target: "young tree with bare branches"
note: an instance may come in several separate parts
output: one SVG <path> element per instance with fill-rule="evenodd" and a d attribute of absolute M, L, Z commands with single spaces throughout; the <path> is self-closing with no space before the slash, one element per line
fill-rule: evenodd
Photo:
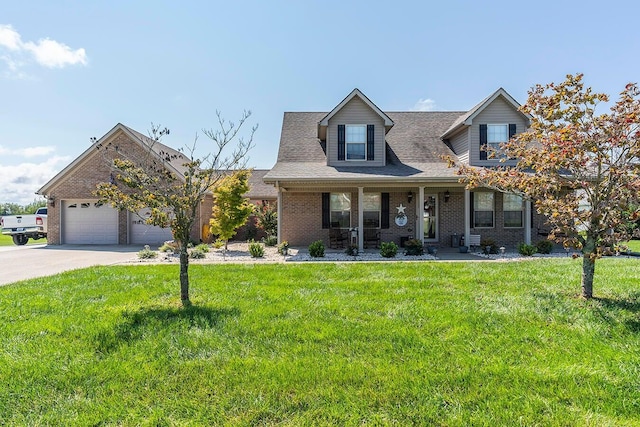
<path fill-rule="evenodd" d="M 203 134 L 213 142 L 213 147 L 210 153 L 200 158 L 196 157 L 197 135 L 193 145 L 176 152 L 161 144 L 161 138 L 169 133 L 168 129 L 153 125 L 148 138 L 143 138 L 146 146 L 143 154 L 122 152 L 123 148 L 111 145 L 99 147 L 112 164 L 114 171 L 112 182 L 101 183 L 97 186 L 96 195 L 116 208 L 136 213 L 143 208 L 150 208 L 152 215 L 145 221 L 151 225 L 170 227 L 179 249 L 180 267 L 179 277 L 180 285 L 180 295 L 183 306 L 191 305 L 189 294 L 189 259 L 188 248 L 191 232 L 195 224 L 200 204 L 222 178 L 231 170 L 245 169 L 248 153 L 253 146 L 253 137 L 258 125 L 252 127 L 247 138 L 240 137 L 239 133 L 251 115 L 250 111 L 245 111 L 238 123 L 226 122 L 217 111 L 218 129 L 203 129 Z"/>

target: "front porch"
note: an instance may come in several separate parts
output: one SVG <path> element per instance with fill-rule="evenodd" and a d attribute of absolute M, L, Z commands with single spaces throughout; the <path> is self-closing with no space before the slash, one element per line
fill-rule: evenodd
<path fill-rule="evenodd" d="M 379 247 L 381 242 L 394 242 L 402 247 L 407 240 L 416 239 L 427 245 L 435 245 L 441 247 L 456 247 L 460 244 L 469 245 L 472 238 L 479 235 L 481 240 L 492 240 L 499 246 L 515 246 L 522 242 L 531 243 L 533 218 L 530 203 L 520 203 L 519 208 L 509 208 L 509 200 L 503 194 L 483 191 L 470 192 L 457 184 L 448 184 L 421 186 L 400 185 L 396 187 L 375 185 L 316 187 L 305 186 L 285 188 L 278 187 L 279 240 L 298 246 L 306 246 L 317 240 L 322 240 L 327 248 L 342 249 L 354 245 L 359 251 Z"/>

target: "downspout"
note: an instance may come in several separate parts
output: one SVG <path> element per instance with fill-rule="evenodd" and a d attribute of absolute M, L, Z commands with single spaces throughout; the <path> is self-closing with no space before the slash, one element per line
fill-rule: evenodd
<path fill-rule="evenodd" d="M 470 225 L 471 219 L 470 208 L 471 210 L 470 201 L 470 191 L 467 189 L 465 189 L 464 194 L 464 231 L 465 245 L 468 246 L 470 237 Z"/>
<path fill-rule="evenodd" d="M 278 244 L 282 243 L 281 231 L 282 209 L 282 190 L 280 186 L 279 185 L 279 181 L 276 181 L 275 186 L 277 190 L 277 240 Z"/>
<path fill-rule="evenodd" d="M 424 212 L 423 214 L 424 208 L 424 203 L 425 199 L 424 194 L 424 187 L 420 186 L 418 194 L 418 200 L 416 206 L 416 234 L 415 238 L 421 241 L 424 246 L 424 218 L 423 220 Z"/>
<path fill-rule="evenodd" d="M 526 199 L 525 204 L 525 209 L 524 216 L 525 214 L 524 223 L 524 243 L 530 245 L 531 243 L 531 201 Z"/>
<path fill-rule="evenodd" d="M 364 192 L 364 187 L 358 187 L 358 252 L 362 252 L 364 248 L 364 241 L 363 236 L 364 232 L 363 223 L 364 222 L 363 215 L 363 210 L 364 202 L 363 204 Z"/>

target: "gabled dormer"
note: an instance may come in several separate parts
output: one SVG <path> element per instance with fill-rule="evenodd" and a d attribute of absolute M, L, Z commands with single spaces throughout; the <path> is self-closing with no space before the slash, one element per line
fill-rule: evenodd
<path fill-rule="evenodd" d="M 487 146 L 497 148 L 502 143 L 506 142 L 517 133 L 523 132 L 530 126 L 530 117 L 519 110 L 520 104 L 504 90 L 500 88 L 456 120 L 442 136 L 463 163 L 480 166 L 491 166 L 500 164 L 499 158 L 487 158 L 487 151 L 483 148 Z M 509 160 L 506 164 L 514 164 L 516 160 Z"/>
<path fill-rule="evenodd" d="M 341 102 L 318 123 L 318 138 L 326 143 L 327 164 L 331 166 L 384 166 L 386 162 L 386 151 L 385 136 L 394 124 L 392 120 L 363 94 L 357 87 Z"/>

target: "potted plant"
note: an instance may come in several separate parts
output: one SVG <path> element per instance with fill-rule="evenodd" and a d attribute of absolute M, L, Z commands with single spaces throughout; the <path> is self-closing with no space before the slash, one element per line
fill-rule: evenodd
<path fill-rule="evenodd" d="M 284 256 L 286 256 L 288 255 L 289 245 L 288 241 L 282 241 L 277 247 L 278 253 Z"/>
<path fill-rule="evenodd" d="M 345 252 L 347 255 L 352 256 L 357 256 L 359 251 L 357 245 L 350 245 L 346 248 Z"/>

